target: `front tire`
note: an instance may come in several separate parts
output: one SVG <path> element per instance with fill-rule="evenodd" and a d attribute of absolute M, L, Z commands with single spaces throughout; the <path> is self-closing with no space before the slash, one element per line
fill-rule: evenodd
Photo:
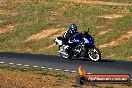
<path fill-rule="evenodd" d="M 95 61 L 100 61 L 101 59 L 101 51 L 100 53 L 99 49 L 95 48 L 93 49 L 89 49 L 88 51 L 88 55 L 91 60 L 97 62 Z"/>
<path fill-rule="evenodd" d="M 65 59 L 71 59 L 72 57 L 72 55 L 71 54 L 66 52 L 62 53 L 60 51 L 60 56 Z M 61 50 L 61 46 L 59 46 L 59 50 Z M 64 55 L 64 53 L 65 53 L 65 54 Z"/>
<path fill-rule="evenodd" d="M 60 52 L 60 56 L 65 59 L 71 59 L 71 56 L 69 54 L 65 55 L 61 53 Z"/>

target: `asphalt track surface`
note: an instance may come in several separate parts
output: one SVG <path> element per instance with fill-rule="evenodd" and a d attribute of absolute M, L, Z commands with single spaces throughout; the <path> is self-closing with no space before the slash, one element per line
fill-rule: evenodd
<path fill-rule="evenodd" d="M 80 58 L 74 58 L 71 60 L 67 59 L 63 59 L 59 56 L 53 56 L 41 54 L 36 54 L 20 53 L 4 52 L 0 52 L 0 62 L 10 63 L 26 65 L 40 67 L 45 67 L 55 69 L 67 70 L 72 71 L 76 71 L 76 70 L 81 64 L 84 69 L 85 69 L 87 73 L 98 74 L 98 73 L 101 74 L 130 74 L 132 77 L 132 61 L 128 61 L 114 60 L 106 59 L 102 59 L 102 61 L 98 62 L 94 62 L 89 60 L 85 60 Z"/>

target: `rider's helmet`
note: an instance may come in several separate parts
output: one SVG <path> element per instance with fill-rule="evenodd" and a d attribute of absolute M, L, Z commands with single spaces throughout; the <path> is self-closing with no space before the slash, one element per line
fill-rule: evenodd
<path fill-rule="evenodd" d="M 73 33 L 77 32 L 77 28 L 76 24 L 71 24 L 69 28 L 69 32 L 72 34 L 75 34 Z"/>

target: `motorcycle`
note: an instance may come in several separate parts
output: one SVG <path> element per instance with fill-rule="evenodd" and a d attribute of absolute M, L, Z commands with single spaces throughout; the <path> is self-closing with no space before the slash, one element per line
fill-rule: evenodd
<path fill-rule="evenodd" d="M 60 36 L 56 38 L 55 38 L 54 42 L 55 41 L 57 46 L 58 43 L 59 47 L 59 51 L 58 52 L 60 53 L 61 57 L 67 59 L 71 59 L 73 57 L 79 58 L 77 57 L 85 58 L 89 58 L 93 61 L 100 61 L 101 59 L 101 53 L 99 49 L 95 47 L 97 46 L 94 45 L 94 40 L 92 36 L 88 34 L 89 30 L 88 28 L 88 31 L 84 31 L 84 33 L 77 33 L 70 38 L 68 42 L 68 45 L 64 45 L 62 39 L 63 41 L 63 37 L 61 36 Z"/>

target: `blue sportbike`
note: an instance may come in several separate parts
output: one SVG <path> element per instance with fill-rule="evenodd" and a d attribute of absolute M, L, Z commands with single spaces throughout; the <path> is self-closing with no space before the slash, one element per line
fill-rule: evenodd
<path fill-rule="evenodd" d="M 86 32 L 85 30 L 84 33 L 79 33 L 79 32 L 74 35 L 69 39 L 68 44 L 69 45 L 64 45 L 62 39 L 64 39 L 60 36 L 55 39 L 56 44 L 60 45 L 59 46 L 59 52 L 62 58 L 69 59 L 71 59 L 73 57 L 80 58 L 78 57 L 83 58 L 91 59 L 93 61 L 100 61 L 101 59 L 101 52 L 96 47 L 94 44 L 94 40 L 92 36 L 88 34 L 89 30 Z"/>

